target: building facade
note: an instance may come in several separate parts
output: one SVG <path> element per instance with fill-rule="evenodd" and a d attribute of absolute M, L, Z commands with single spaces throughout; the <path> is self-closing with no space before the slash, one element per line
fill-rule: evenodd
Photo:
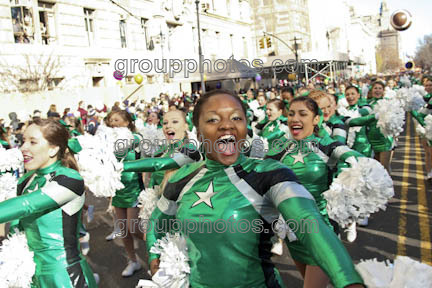
<path fill-rule="evenodd" d="M 162 92 L 172 94 L 191 90 L 190 79 L 178 71 L 176 77 L 171 77 L 168 67 L 154 65 L 164 63 L 162 59 L 169 61 L 191 59 L 198 61 L 198 39 L 196 6 L 194 0 L 93 0 L 83 1 L 65 0 L 61 1 L 45 0 L 0 0 L 0 72 L 4 76 L 1 81 L 0 92 L 9 98 L 26 93 L 22 98 L 31 97 L 26 94 L 37 93 L 42 101 L 31 101 L 35 108 L 47 109 L 51 100 L 57 100 L 57 104 L 71 106 L 83 99 L 91 103 L 95 97 L 100 101 L 111 102 L 121 100 L 137 88 L 137 84 L 132 79 L 138 72 L 144 76 L 143 87 L 136 92 L 134 97 L 149 99 L 156 97 Z M 230 58 L 228 57 L 254 59 L 256 54 L 251 26 L 251 9 L 248 1 L 240 0 L 218 1 L 200 1 L 199 8 L 201 31 L 201 39 L 204 57 L 213 60 Z M 114 68 L 119 67 L 119 60 L 128 65 L 126 76 L 121 82 L 113 78 Z M 149 70 L 137 65 L 132 69 L 135 60 L 139 61 L 144 59 L 153 62 L 153 69 Z M 56 91 L 69 96 L 61 97 L 57 95 Z"/>

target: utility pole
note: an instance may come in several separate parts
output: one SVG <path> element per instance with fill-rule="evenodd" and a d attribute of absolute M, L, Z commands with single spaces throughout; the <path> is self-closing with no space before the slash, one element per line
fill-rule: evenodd
<path fill-rule="evenodd" d="M 196 6 L 197 18 L 198 42 L 199 48 L 198 46 L 199 54 L 199 65 L 201 84 L 201 88 L 203 95 L 205 92 L 205 87 L 204 78 L 204 74 L 203 76 L 204 71 L 202 71 L 202 61 L 203 59 L 201 43 L 200 30 L 199 8 L 199 5 L 200 1 L 198 0 L 195 1 Z"/>

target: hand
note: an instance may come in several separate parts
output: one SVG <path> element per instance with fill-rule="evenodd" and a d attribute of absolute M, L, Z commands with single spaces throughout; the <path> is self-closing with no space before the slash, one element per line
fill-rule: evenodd
<path fill-rule="evenodd" d="M 159 269 L 160 260 L 158 259 L 159 258 L 155 259 L 150 262 L 150 266 L 151 276 L 153 276 Z"/>

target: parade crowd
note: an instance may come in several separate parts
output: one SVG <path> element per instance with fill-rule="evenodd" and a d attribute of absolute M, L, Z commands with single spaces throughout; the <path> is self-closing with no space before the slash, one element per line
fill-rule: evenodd
<path fill-rule="evenodd" d="M 263 227 L 259 233 L 249 230 L 244 233 L 190 233 L 187 237 L 190 271 L 188 280 L 191 287 L 285 287 L 277 270 L 271 260 L 272 254 L 283 255 L 283 241 L 304 280 L 304 287 L 325 287 L 330 283 L 335 287 L 366 287 L 341 239 L 354 242 L 357 236 L 357 225 L 366 226 L 375 219 L 361 215 L 344 222 L 334 215 L 335 207 L 329 205 L 326 193 L 340 174 L 359 163 L 377 163 L 384 178 L 391 174 L 392 155 L 398 144 L 397 135 L 388 135 L 382 131 L 374 108 L 384 99 L 394 100 L 398 90 L 416 85 L 423 93 L 424 106 L 407 112 L 421 132 L 428 127 L 425 120 L 432 110 L 432 77 L 426 74 L 406 73 L 395 75 L 342 80 L 335 83 L 319 77 L 303 85 L 285 82 L 281 85 L 236 91 L 218 89 L 203 93 L 196 91 L 190 94 L 171 96 L 162 93 L 150 102 L 144 100 L 117 102 L 112 106 L 94 107 L 81 100 L 77 106 L 58 111 L 54 102 L 47 111 L 30 110 L 27 119 L 18 119 L 17 113 L 11 111 L 8 119 L 0 119 L 0 146 L 7 150 L 19 147 L 23 156 L 23 166 L 13 172 L 18 179 L 16 197 L 0 202 L 0 223 L 9 223 L 9 234 L 24 231 L 36 265 L 32 287 L 97 287 L 98 275 L 87 263 L 90 233 L 83 223 L 93 219 L 93 206 L 86 204 L 85 195 L 92 192 L 83 179 L 75 156 L 85 145 L 79 141 L 81 135 L 97 135 L 102 128 L 127 128 L 137 143 L 143 140 L 170 140 L 148 152 L 141 151 L 137 145 L 121 156 L 116 155 L 121 166 L 121 188 L 110 198 L 108 210 L 113 218 L 113 231 L 107 231 L 106 241 L 121 237 L 129 262 L 121 274 L 127 278 L 147 266 L 153 276 L 162 268 L 160 256 L 152 248 L 172 227 L 152 228 L 143 233 L 139 226 L 143 207 L 151 210 L 145 217 L 160 224 L 165 219 L 198 220 L 203 216 L 214 224 L 220 219 L 243 219 L 252 223 L 259 220 Z M 432 180 L 432 141 L 419 131 L 425 155 L 425 179 Z M 288 219 L 301 222 L 308 218 L 320 228 L 317 233 L 305 233 L 283 224 Z M 236 146 L 244 139 L 261 139 L 267 148 L 264 153 L 250 150 L 244 153 Z M 138 262 L 134 245 L 134 238 L 145 241 L 148 249 L 148 266 Z M 219 151 L 196 146 L 186 139 L 196 139 L 198 144 L 206 141 L 219 147 Z M 143 203 L 142 191 L 153 191 L 155 202 Z M 295 142 L 315 143 L 315 147 L 291 145 Z"/>

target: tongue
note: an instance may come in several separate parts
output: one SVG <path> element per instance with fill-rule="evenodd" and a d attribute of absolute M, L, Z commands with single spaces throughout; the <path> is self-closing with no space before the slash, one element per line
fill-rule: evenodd
<path fill-rule="evenodd" d="M 300 129 L 292 129 L 292 134 L 295 136 L 299 135 L 302 130 Z"/>
<path fill-rule="evenodd" d="M 227 156 L 233 155 L 235 152 L 235 147 L 234 142 L 229 142 L 223 143 L 225 142 L 222 142 L 218 143 L 218 149 L 220 154 Z"/>

